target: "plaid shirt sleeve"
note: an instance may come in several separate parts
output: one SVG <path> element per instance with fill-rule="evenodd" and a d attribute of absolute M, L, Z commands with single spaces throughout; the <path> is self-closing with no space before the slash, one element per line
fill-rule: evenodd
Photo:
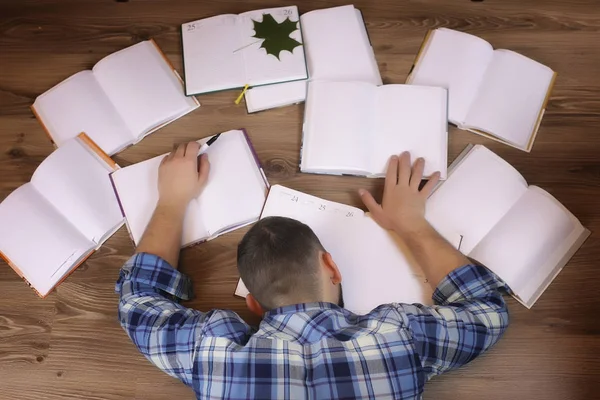
<path fill-rule="evenodd" d="M 499 290 L 508 288 L 499 278 L 485 267 L 477 265 L 467 265 L 453 271 L 441 281 L 432 296 L 436 306 L 428 307 L 416 304 L 410 305 L 398 305 L 398 311 L 404 315 L 405 322 L 412 334 L 417 352 L 428 378 L 465 364 L 484 352 L 499 340 L 508 325 L 508 309 Z"/>
<path fill-rule="evenodd" d="M 118 314 L 121 325 L 138 349 L 146 358 L 168 374 L 183 381 L 187 386 L 192 384 L 193 359 L 194 351 L 204 332 L 213 336 L 226 337 L 233 340 L 240 341 L 249 334 L 250 327 L 234 312 L 216 310 L 206 313 L 180 306 L 175 300 L 189 300 L 192 296 L 192 286 L 189 278 L 172 267 L 168 262 L 157 256 L 147 253 L 138 253 L 128 260 L 121 270 L 115 289 L 120 295 Z"/>

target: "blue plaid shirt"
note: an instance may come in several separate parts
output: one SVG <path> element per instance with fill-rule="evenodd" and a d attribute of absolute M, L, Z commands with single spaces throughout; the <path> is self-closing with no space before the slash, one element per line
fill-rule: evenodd
<path fill-rule="evenodd" d="M 156 256 L 142 252 L 132 257 L 123 267 L 115 289 L 120 293 L 119 318 L 122 326 L 138 349 L 155 365 L 192 388 L 199 399 L 343 399 L 358 398 L 381 399 L 419 399 L 425 382 L 433 376 L 467 363 L 492 346 L 501 336 L 508 324 L 507 308 L 499 291 L 505 285 L 492 273 L 482 266 L 468 265 L 451 272 L 439 285 L 433 296 L 436 306 L 393 304 L 379 306 L 368 314 L 359 316 L 330 303 L 301 304 L 274 309 L 266 313 L 257 330 L 252 329 L 235 312 L 224 310 L 200 311 L 187 308 L 177 303 L 175 299 L 188 300 L 192 295 L 190 279 Z"/>

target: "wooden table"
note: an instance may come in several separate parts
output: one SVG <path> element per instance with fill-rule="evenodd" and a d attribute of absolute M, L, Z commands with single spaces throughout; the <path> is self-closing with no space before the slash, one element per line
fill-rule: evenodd
<path fill-rule="evenodd" d="M 600 231 L 600 6 L 598 0 L 558 1 L 510 0 L 481 2 L 441 0 L 355 0 L 355 5 L 362 10 L 385 83 L 403 83 L 427 29 L 445 26 L 479 35 L 497 47 L 516 50 L 555 69 L 560 73 L 532 153 L 528 154 L 453 128 L 450 134 L 450 161 L 468 143 L 484 143 L 519 169 L 528 181 L 549 190 L 593 232 Z M 135 399 L 194 398 L 190 389 L 156 369 L 138 353 L 116 320 L 117 297 L 113 291 L 119 269 L 134 249 L 125 229 L 121 229 L 107 244 L 46 299 L 39 299 L 4 263 L 0 264 L 0 399 Z M 36 96 L 72 74 L 91 67 L 104 56 L 144 39 L 153 38 L 181 72 L 180 23 L 222 13 L 234 13 L 288 3 L 272 1 L 189 1 L 0 0 L 0 200 L 29 180 L 35 168 L 54 149 L 29 109 Z M 593 234 L 531 311 L 510 300 L 511 326 L 502 340 L 488 353 L 467 366 L 432 381 L 425 389 L 426 399 L 596 399 L 600 388 L 600 239 Z M 360 206 L 356 190 L 362 186 L 381 194 L 382 180 L 318 176 L 297 173 L 303 105 L 298 105 L 247 116 L 244 106 L 231 104 L 238 93 L 225 92 L 199 97 L 202 107 L 114 157 L 122 167 L 168 151 L 174 144 L 234 128 L 247 127 L 271 183 L 279 183 L 329 199 Z M 238 277 L 235 264 L 236 245 L 246 230 L 242 230 L 183 251 L 181 269 L 193 278 L 198 297 L 187 305 L 203 310 L 215 307 L 231 308 L 255 324 L 241 300 L 231 296 Z M 299 3 L 301 12 L 343 3 L 312 0 Z M 477 188 L 464 195 L 477 196 Z"/>

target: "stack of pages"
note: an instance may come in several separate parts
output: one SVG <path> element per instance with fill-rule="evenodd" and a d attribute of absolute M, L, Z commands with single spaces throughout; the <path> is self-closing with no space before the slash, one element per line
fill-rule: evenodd
<path fill-rule="evenodd" d="M 378 85 L 382 83 L 380 75 L 361 12 L 351 5 L 313 11 L 303 14 L 300 18 L 310 80 L 347 81 L 357 81 Z M 305 101 L 307 88 L 306 81 L 295 82 L 258 87 L 248 90 L 245 97 L 247 109 L 249 113 L 293 104 Z"/>

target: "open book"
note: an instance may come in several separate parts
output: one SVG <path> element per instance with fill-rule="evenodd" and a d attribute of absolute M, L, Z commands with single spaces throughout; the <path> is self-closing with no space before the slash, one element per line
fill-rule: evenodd
<path fill-rule="evenodd" d="M 516 298 L 527 307 L 531 307 L 589 235 L 589 231 L 561 204 L 547 192 L 535 186 L 528 186 L 524 178 L 508 163 L 483 146 L 477 145 L 465 151 L 451 166 L 448 179 L 437 188 L 428 200 L 426 217 L 439 233 L 448 238 L 462 235 L 460 250 L 466 255 L 480 262 L 492 270 L 510 286 Z"/>
<path fill-rule="evenodd" d="M 444 88 L 406 85 L 388 85 L 378 86 L 362 82 L 311 81 L 309 85 L 308 97 L 306 102 L 300 167 L 303 172 L 331 174 L 346 174 L 378 177 L 383 176 L 390 156 L 408 150 L 413 158 L 422 157 L 426 160 L 424 175 L 429 176 L 436 171 L 440 171 L 442 180 L 446 177 L 447 161 L 447 92 Z"/>
<path fill-rule="evenodd" d="M 181 79 L 153 40 L 142 42 L 112 54 L 99 61 L 91 71 L 82 71 L 70 77 L 38 97 L 31 108 L 40 121 L 55 144 L 60 147 L 64 143 L 84 131 L 103 151 L 111 155 L 140 140 L 147 135 L 198 107 L 199 103 L 193 98 L 189 98 L 184 95 Z"/>
<path fill-rule="evenodd" d="M 18 188 L 0 203 L 0 254 L 7 262 L 43 298 L 61 281 L 117 230 L 124 222 L 110 182 L 109 173 L 117 168 L 116 164 L 105 154 L 83 133 L 76 138 L 68 140 L 41 163 L 29 182 Z"/>
<path fill-rule="evenodd" d="M 319 198 L 278 185 L 273 185 L 270 191 L 261 218 L 272 216 L 281 216 L 295 219 L 304 223 L 311 227 L 327 251 L 331 253 L 333 258 L 341 272 L 345 307 L 353 312 L 361 314 L 367 313 L 379 305 L 394 302 L 432 304 L 432 290 L 419 266 L 401 240 L 391 232 L 382 228 L 367 214 L 357 208 Z M 235 294 L 244 297 L 249 293 L 240 279 Z"/>
<path fill-rule="evenodd" d="M 311 80 L 360 81 L 377 85 L 381 85 L 382 81 L 361 12 L 352 5 L 343 6 L 313 11 L 303 14 L 300 18 L 310 81 Z M 302 81 L 292 82 L 258 87 L 248 90 L 245 95 L 247 109 L 250 113 L 293 104 L 305 101 L 307 90 L 307 81 Z"/>
<path fill-rule="evenodd" d="M 211 165 L 208 183 L 199 197 L 191 201 L 186 212 L 182 238 L 182 247 L 209 240 L 230 231 L 256 221 L 260 215 L 268 188 L 268 183 L 255 155 L 245 130 L 233 130 L 224 133 L 206 151 Z M 132 240 L 138 245 L 155 209 L 158 199 L 158 168 L 165 154 L 115 171 L 111 176 Z M 211 138 L 206 138 L 198 142 L 202 144 Z"/>
<path fill-rule="evenodd" d="M 307 72 L 298 10 L 296 6 L 290 6 L 252 11 L 237 15 L 226 14 L 181 24 L 186 94 L 192 95 L 242 87 L 246 85 L 254 86 L 298 80 L 307 78 Z"/>
<path fill-rule="evenodd" d="M 502 49 L 494 50 L 490 44 L 484 40 L 472 35 L 444 28 L 439 28 L 428 33 L 416 59 L 412 71 L 406 83 L 446 87 L 449 91 L 449 120 L 460 128 L 468 130 L 502 142 L 525 151 L 531 151 L 556 75 L 551 69 L 535 61 L 517 53 Z"/>

